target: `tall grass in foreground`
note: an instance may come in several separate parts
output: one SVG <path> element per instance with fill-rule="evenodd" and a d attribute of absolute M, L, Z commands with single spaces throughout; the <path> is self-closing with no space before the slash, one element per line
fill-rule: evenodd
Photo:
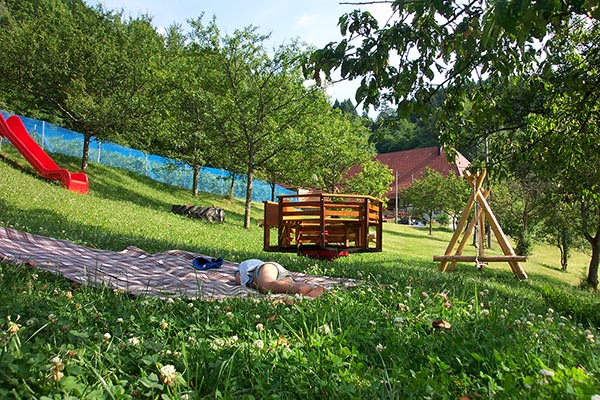
<path fill-rule="evenodd" d="M 197 202 L 185 191 L 162 185 L 129 173 L 92 164 L 90 170 L 90 196 L 76 195 L 0 161 L 0 224 L 116 251 L 132 244 L 152 253 L 177 248 L 217 255 L 236 261 L 249 257 L 270 257 L 295 270 L 361 279 L 359 284 L 351 290 L 335 290 L 314 301 L 296 298 L 206 302 L 183 298 L 169 300 L 135 298 L 103 288 L 75 287 L 62 278 L 30 268 L 0 264 L 0 398 L 389 398 L 410 399 L 507 398 L 589 399 L 600 392 L 599 319 L 597 294 L 575 290 L 579 270 L 551 277 L 548 261 L 526 263 L 529 281 L 517 281 L 505 265 L 491 266 L 480 272 L 469 265 L 461 265 L 456 273 L 440 274 L 430 257 L 444 251 L 451 233 L 438 228 L 433 237 L 410 227 L 385 226 L 383 253 L 354 255 L 331 263 L 302 258 L 292 254 L 262 254 L 262 231 L 257 227 L 242 229 L 243 203 L 205 195 Z M 215 205 L 227 209 L 226 224 L 215 225 L 170 214 L 170 205 L 189 203 Z M 75 161 L 60 157 L 59 164 L 76 169 Z M 262 216 L 259 204 L 253 211 L 255 221 Z"/>

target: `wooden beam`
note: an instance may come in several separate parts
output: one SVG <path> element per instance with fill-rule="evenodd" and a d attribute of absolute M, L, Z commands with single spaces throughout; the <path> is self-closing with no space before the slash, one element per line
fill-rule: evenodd
<path fill-rule="evenodd" d="M 444 255 L 442 256 L 434 256 L 433 259 L 434 261 L 457 262 L 473 262 L 477 261 L 482 262 L 526 262 L 526 256 L 510 255 L 487 255 L 481 256 L 459 255 Z"/>

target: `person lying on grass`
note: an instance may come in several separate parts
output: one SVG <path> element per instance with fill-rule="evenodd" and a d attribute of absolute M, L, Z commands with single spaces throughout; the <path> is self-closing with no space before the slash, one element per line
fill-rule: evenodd
<path fill-rule="evenodd" d="M 262 293 L 275 293 L 298 294 L 309 297 L 317 297 L 323 294 L 326 290 L 323 286 L 317 285 L 311 285 L 307 283 L 294 281 L 289 271 L 279 264 L 275 262 L 267 262 L 256 259 L 251 259 L 241 262 L 235 272 L 235 278 L 236 284 L 256 289 Z"/>

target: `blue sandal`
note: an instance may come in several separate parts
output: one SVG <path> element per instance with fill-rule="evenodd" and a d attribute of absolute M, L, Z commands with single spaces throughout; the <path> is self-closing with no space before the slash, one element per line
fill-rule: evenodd
<path fill-rule="evenodd" d="M 202 257 L 198 257 L 193 260 L 193 266 L 198 270 L 204 271 L 209 269 L 218 268 L 222 266 L 224 261 L 222 258 L 213 258 L 209 260 L 209 259 Z"/>

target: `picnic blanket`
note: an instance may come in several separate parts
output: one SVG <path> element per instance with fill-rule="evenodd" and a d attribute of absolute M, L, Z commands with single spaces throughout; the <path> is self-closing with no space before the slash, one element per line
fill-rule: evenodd
<path fill-rule="evenodd" d="M 134 295 L 146 295 L 156 297 L 168 297 L 179 296 L 210 300 L 234 297 L 263 296 L 255 290 L 240 286 L 235 284 L 234 273 L 237 263 L 225 260 L 221 268 L 199 271 L 193 267 L 193 260 L 197 257 L 210 257 L 205 255 L 181 250 L 171 250 L 161 253 L 149 254 L 134 246 L 130 246 L 119 252 L 92 248 L 76 244 L 66 240 L 61 240 L 28 233 L 6 227 L 0 227 L 0 261 L 5 263 L 34 266 L 43 270 L 62 275 L 75 282 L 88 285 L 104 285 L 114 289 L 126 291 Z M 351 286 L 356 282 L 351 279 L 309 275 L 297 272 L 292 272 L 293 277 L 330 288 L 337 286 Z"/>

